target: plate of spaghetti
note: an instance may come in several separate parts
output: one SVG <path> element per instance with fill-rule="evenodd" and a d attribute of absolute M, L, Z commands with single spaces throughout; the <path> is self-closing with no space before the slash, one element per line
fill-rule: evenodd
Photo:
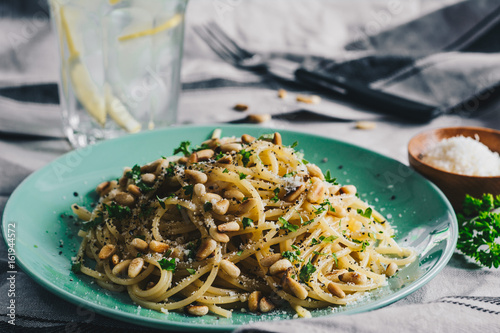
<path fill-rule="evenodd" d="M 18 231 L 17 259 L 24 270 L 39 283 L 63 298 L 115 318 L 153 327 L 183 330 L 230 330 L 242 324 L 256 321 L 313 317 L 365 311 L 389 304 L 418 289 L 436 275 L 449 259 L 456 244 L 457 226 L 451 206 L 439 190 L 404 165 L 370 151 L 338 141 L 307 134 L 246 126 L 187 126 L 145 133 L 109 141 L 67 154 L 30 176 L 12 195 L 6 207 L 2 227 L 14 222 Z M 19 209 L 20 202 L 31 202 L 30 211 Z"/>

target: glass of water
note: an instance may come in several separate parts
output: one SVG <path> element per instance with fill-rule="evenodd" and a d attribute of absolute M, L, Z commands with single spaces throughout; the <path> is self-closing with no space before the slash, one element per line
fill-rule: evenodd
<path fill-rule="evenodd" d="M 71 144 L 76 148 L 83 147 L 98 141 L 144 130 L 167 126 L 175 123 L 180 86 L 180 75 L 184 30 L 184 17 L 187 0 L 50 0 L 52 17 L 57 33 L 60 55 L 60 81 L 59 88 L 64 130 Z"/>

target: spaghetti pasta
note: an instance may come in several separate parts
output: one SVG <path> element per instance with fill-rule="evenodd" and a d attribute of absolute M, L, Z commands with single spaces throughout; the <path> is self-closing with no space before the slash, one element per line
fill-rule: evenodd
<path fill-rule="evenodd" d="M 307 162 L 291 147 L 283 147 L 279 133 L 257 139 L 245 134 L 240 138 L 221 138 L 216 136 L 203 143 L 201 147 L 190 152 L 188 142 L 183 142 L 175 152 L 182 152 L 185 156 L 159 159 L 149 164 L 126 169 L 120 180 L 101 183 L 96 190 L 100 198 L 92 212 L 75 204 L 72 211 L 83 221 L 79 236 L 84 237 L 72 265 L 74 270 L 93 277 L 101 287 L 116 291 L 127 291 L 133 301 L 141 306 L 163 312 L 184 309 L 191 315 L 203 315 L 208 312 L 228 317 L 233 309 L 248 306 L 251 311 L 269 312 L 277 305 L 288 303 L 301 316 L 310 317 L 309 309 L 350 303 L 368 291 L 383 286 L 398 267 L 408 265 L 417 257 L 413 250 L 400 247 L 393 239 L 394 231 L 384 217 L 359 198 L 353 185 L 342 186 L 315 165 Z"/>

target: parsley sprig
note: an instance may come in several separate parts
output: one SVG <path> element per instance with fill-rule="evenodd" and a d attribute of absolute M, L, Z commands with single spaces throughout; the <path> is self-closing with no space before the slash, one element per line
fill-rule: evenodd
<path fill-rule="evenodd" d="M 139 187 L 142 192 L 147 192 L 152 190 L 154 188 L 147 185 L 142 181 L 141 174 L 141 168 L 140 166 L 136 164 L 130 171 L 126 172 L 125 176 L 133 180 L 135 184 Z"/>
<path fill-rule="evenodd" d="M 283 225 L 281 225 L 280 229 L 282 229 L 286 230 L 290 232 L 294 232 L 298 230 L 299 228 L 299 226 L 292 224 L 282 217 L 279 217 L 279 222 Z"/>
<path fill-rule="evenodd" d="M 474 259 L 483 266 L 499 268 L 500 264 L 500 213 L 498 209 L 500 206 L 500 195 L 494 196 L 491 194 L 484 194 L 482 198 L 476 198 L 466 195 L 463 205 L 463 214 L 459 213 L 457 215 L 459 226 L 459 236 L 457 245 L 457 249 L 464 254 Z"/>

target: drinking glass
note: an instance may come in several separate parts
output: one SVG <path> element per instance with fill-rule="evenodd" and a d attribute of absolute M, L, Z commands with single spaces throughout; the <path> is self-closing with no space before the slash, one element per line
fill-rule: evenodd
<path fill-rule="evenodd" d="M 60 54 L 60 76 L 59 89 L 64 131 L 73 147 L 83 147 L 98 141 L 119 136 L 124 134 L 171 125 L 175 123 L 180 86 L 180 71 L 182 55 L 184 28 L 184 15 L 188 0 L 50 0 L 51 12 L 57 36 Z"/>

